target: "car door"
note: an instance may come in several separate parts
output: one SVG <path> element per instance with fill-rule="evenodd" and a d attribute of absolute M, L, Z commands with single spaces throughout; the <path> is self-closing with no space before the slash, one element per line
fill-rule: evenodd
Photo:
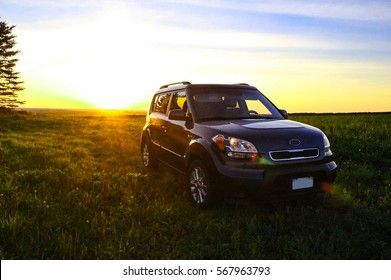
<path fill-rule="evenodd" d="M 166 151 L 166 162 L 173 167 L 178 170 L 183 172 L 185 165 L 185 156 L 186 150 L 191 139 L 190 134 L 188 130 L 185 125 L 185 120 L 171 120 L 167 119 L 163 136 L 161 141 L 163 149 Z M 185 106 L 186 98 L 185 91 L 173 92 L 168 112 L 177 109 L 186 110 Z"/>
<path fill-rule="evenodd" d="M 164 160 L 165 152 L 162 148 L 162 144 L 164 143 L 164 136 L 166 132 L 167 123 L 167 111 L 171 93 L 161 93 L 155 96 L 151 114 L 149 119 L 150 119 L 149 127 L 150 131 L 151 139 L 154 149 L 155 154 L 159 159 Z"/>

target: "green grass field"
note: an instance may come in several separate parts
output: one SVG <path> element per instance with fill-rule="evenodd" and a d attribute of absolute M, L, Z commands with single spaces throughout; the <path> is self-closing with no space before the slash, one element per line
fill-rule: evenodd
<path fill-rule="evenodd" d="M 271 204 L 248 202 L 226 202 L 211 210 L 201 211 L 193 207 L 187 199 L 181 176 L 163 167 L 154 173 L 144 173 L 139 154 L 139 139 L 145 117 L 128 112 L 105 112 L 43 111 L 36 113 L 0 114 L 0 259 L 391 259 L 391 114 L 357 114 L 291 115 L 291 119 L 309 123 L 322 129 L 329 137 L 339 170 L 336 183 L 329 194 L 309 200 Z"/>

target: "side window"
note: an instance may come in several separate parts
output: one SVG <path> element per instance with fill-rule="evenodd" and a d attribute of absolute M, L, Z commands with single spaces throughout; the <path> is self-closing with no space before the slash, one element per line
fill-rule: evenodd
<path fill-rule="evenodd" d="M 156 112 L 166 114 L 168 105 L 170 98 L 170 93 L 164 93 L 156 96 L 155 99 L 153 108 L 153 112 Z"/>
<path fill-rule="evenodd" d="M 173 95 L 170 106 L 170 110 L 179 109 L 184 109 L 186 98 L 185 92 L 184 91 L 182 92 L 175 92 Z"/>

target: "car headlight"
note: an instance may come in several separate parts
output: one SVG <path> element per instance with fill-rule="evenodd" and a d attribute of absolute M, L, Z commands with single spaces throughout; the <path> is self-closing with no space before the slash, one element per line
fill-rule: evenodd
<path fill-rule="evenodd" d="M 330 143 L 326 135 L 324 134 L 323 135 L 324 146 L 325 154 L 327 156 L 333 155 L 332 154 L 330 146 Z"/>
<path fill-rule="evenodd" d="M 224 152 L 228 156 L 232 158 L 243 159 L 256 159 L 258 152 L 255 146 L 251 142 L 244 140 L 232 137 L 225 137 L 219 134 L 213 137 L 212 139 L 216 144 L 220 151 Z"/>

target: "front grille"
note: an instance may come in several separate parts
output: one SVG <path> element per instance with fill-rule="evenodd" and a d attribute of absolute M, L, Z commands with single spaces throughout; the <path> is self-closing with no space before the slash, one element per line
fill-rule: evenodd
<path fill-rule="evenodd" d="M 281 161 L 300 160 L 316 158 L 319 156 L 319 149 L 315 148 L 311 148 L 309 149 L 301 149 L 289 150 L 273 151 L 269 153 L 272 160 L 275 161 Z"/>

